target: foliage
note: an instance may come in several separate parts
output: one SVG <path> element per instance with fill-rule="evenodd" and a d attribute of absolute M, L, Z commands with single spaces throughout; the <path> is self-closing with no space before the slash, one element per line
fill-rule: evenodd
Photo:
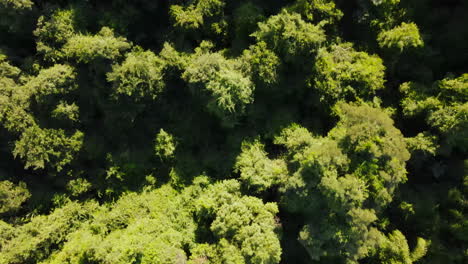
<path fill-rule="evenodd" d="M 354 100 L 370 100 L 375 95 L 376 91 L 384 88 L 384 74 L 385 68 L 381 59 L 377 56 L 371 56 L 364 52 L 355 51 L 350 43 L 336 45 L 332 45 L 329 49 L 323 48 L 319 50 L 315 64 L 316 75 L 314 73 L 314 79 L 310 86 L 319 90 L 322 95 L 322 99 L 334 102 L 341 100 L 351 101 Z"/>
<path fill-rule="evenodd" d="M 155 151 L 156 155 L 160 157 L 162 159 L 167 159 L 174 158 L 174 154 L 176 149 L 176 144 L 175 140 L 173 136 L 162 129 L 161 128 L 158 134 L 156 134 L 155 141 Z"/>
<path fill-rule="evenodd" d="M 249 49 L 244 50 L 242 56 L 242 60 L 244 64 L 243 68 L 250 72 L 253 80 L 257 80 L 268 85 L 277 83 L 279 78 L 278 74 L 278 69 L 280 66 L 280 61 L 276 54 L 268 49 L 265 42 L 260 42 L 255 45 L 250 46 Z"/>
<path fill-rule="evenodd" d="M 404 21 L 401 25 L 397 26 L 392 29 L 385 31 L 380 32 L 377 38 L 380 47 L 384 48 L 393 49 L 399 50 L 401 52 L 409 48 L 414 48 L 423 47 L 424 43 L 420 35 L 419 29 L 415 23 L 404 23 Z"/>
<path fill-rule="evenodd" d="M 107 76 L 108 81 L 113 82 L 115 87 L 115 93 L 118 95 L 125 95 L 133 97 L 137 100 L 141 98 L 150 97 L 154 100 L 163 89 L 165 84 L 163 81 L 163 70 L 165 66 L 163 61 L 151 52 L 148 51 L 127 52 L 125 61 L 120 65 L 114 65 L 112 72 L 108 73 Z"/>
<path fill-rule="evenodd" d="M 240 70 L 237 62 L 225 59 L 220 53 L 204 53 L 195 57 L 187 67 L 182 76 L 191 86 L 197 89 L 201 83 L 203 89 L 207 92 L 209 96 L 207 106 L 208 110 L 223 120 L 227 126 L 233 126 L 237 116 L 244 114 L 246 105 L 253 101 L 252 95 L 254 87 L 249 77 L 244 75 Z"/>
<path fill-rule="evenodd" d="M 69 120 L 75 122 L 79 120 L 79 110 L 78 106 L 74 103 L 70 104 L 66 103 L 67 102 L 60 101 L 56 108 L 51 113 L 52 117 L 63 120 Z"/>
<path fill-rule="evenodd" d="M 222 12 L 222 10 L 225 4 L 222 0 L 190 0 L 185 6 L 179 5 L 171 5 L 170 9 L 170 13 L 175 22 L 174 25 L 182 28 L 186 30 L 192 29 L 196 29 L 203 25 L 205 20 L 210 17 L 215 16 Z"/>
<path fill-rule="evenodd" d="M 6 7 L 12 7 L 15 9 L 31 9 L 32 5 L 33 7 L 33 2 L 29 0 L 2 0 L 1 2 L 0 0 L 0 4 Z"/>
<path fill-rule="evenodd" d="M 247 1 L 195 0 L 151 1 L 67 1 L 0 0 L 0 264 L 35 263 L 172 263 L 202 264 L 345 263 L 349 264 L 400 263 L 465 263 L 468 256 L 468 186 L 468 81 L 466 44 L 468 40 L 468 5 L 465 1 L 335 0 Z"/>
<path fill-rule="evenodd" d="M 17 185 L 16 185 L 9 181 L 0 181 L 0 214 L 4 214 L 9 212 L 13 212 L 17 210 L 21 207 L 21 204 L 25 202 L 31 196 L 29 192 L 25 183 L 21 182 Z"/>
<path fill-rule="evenodd" d="M 468 121 L 467 116 L 468 80 L 468 74 L 464 74 L 457 78 L 449 77 L 434 83 L 430 88 L 423 84 L 413 83 L 404 83 L 400 86 L 400 90 L 405 96 L 401 102 L 403 109 L 403 113 L 408 117 L 423 116 L 426 120 L 427 124 L 437 129 L 444 139 L 444 143 L 450 147 L 466 150 L 468 143 L 466 140 L 466 134 Z"/>
<path fill-rule="evenodd" d="M 37 51 L 44 55 L 45 59 L 53 61 L 60 60 L 64 55 L 60 49 L 68 40 L 71 37 L 75 34 L 76 20 L 76 11 L 73 9 L 66 9 L 62 10 L 58 9 L 48 16 L 41 16 L 38 20 L 37 27 L 34 34 L 37 39 Z"/>
<path fill-rule="evenodd" d="M 286 165 L 283 160 L 270 160 L 264 150 L 264 146 L 258 141 L 251 142 L 253 143 L 245 142 L 242 145 L 242 152 L 237 158 L 234 168 L 236 171 L 240 172 L 240 178 L 251 188 L 260 191 L 265 191 L 273 185 L 278 183 L 284 176 L 287 172 Z"/>
<path fill-rule="evenodd" d="M 96 35 L 83 35 L 79 34 L 71 36 L 64 45 L 62 50 L 65 56 L 69 58 L 74 58 L 80 62 L 89 63 L 98 58 L 108 59 L 112 60 L 121 56 L 121 53 L 129 49 L 131 46 L 124 37 L 115 37 L 113 30 L 107 27 L 103 27 Z"/>
<path fill-rule="evenodd" d="M 323 30 L 318 26 L 305 22 L 298 13 L 292 13 L 284 10 L 277 15 L 271 17 L 265 22 L 260 22 L 258 25 L 259 29 L 251 35 L 258 41 L 262 41 L 266 43 L 268 48 L 274 51 L 282 57 L 285 61 L 290 62 L 299 57 L 303 56 L 307 56 L 316 51 L 320 44 L 325 41 L 325 35 Z"/>
<path fill-rule="evenodd" d="M 47 129 L 42 129 L 36 126 L 32 126 L 24 131 L 19 140 L 15 143 L 15 147 L 12 154 L 25 160 L 25 168 L 42 169 L 48 165 L 58 171 L 60 171 L 73 160 L 73 158 L 80 149 L 82 145 L 83 137 L 83 133 L 77 130 L 72 136 L 67 136 L 63 130 Z"/>
<path fill-rule="evenodd" d="M 332 0 L 299 0 L 290 8 L 291 10 L 301 14 L 308 21 L 313 22 L 317 22 L 330 24 L 334 24 L 340 21 L 343 16 L 343 12 L 337 8 L 335 2 Z"/>

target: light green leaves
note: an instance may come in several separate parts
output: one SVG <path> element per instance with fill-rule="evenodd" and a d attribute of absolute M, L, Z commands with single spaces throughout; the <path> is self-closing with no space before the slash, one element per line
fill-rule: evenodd
<path fill-rule="evenodd" d="M 25 160 L 25 168 L 43 169 L 47 164 L 59 171 L 61 171 L 65 165 L 69 164 L 80 149 L 83 141 L 83 133 L 77 130 L 72 136 L 67 136 L 63 130 L 47 129 L 42 129 L 36 126 L 32 126 L 23 132 L 19 140 L 15 143 L 15 147 L 12 154 Z"/>
<path fill-rule="evenodd" d="M 424 46 L 424 43 L 422 39 L 418 28 L 415 23 L 407 23 L 403 22 L 402 24 L 391 29 L 390 30 L 382 31 L 378 34 L 377 40 L 380 47 L 390 49 L 395 49 L 401 52 L 407 49 L 414 48 L 418 48 Z"/>
<path fill-rule="evenodd" d="M 9 181 L 0 181 L 0 215 L 5 213 L 17 211 L 26 200 L 31 196 L 24 182 L 21 182 L 17 185 L 16 185 Z M 0 245 L 1 247 L 1 242 Z"/>
<path fill-rule="evenodd" d="M 376 91 L 384 88 L 384 81 L 385 68 L 382 61 L 378 56 L 356 51 L 349 42 L 344 44 L 334 45 L 328 48 L 323 48 L 319 50 L 315 65 L 316 72 L 310 85 L 314 88 L 319 90 L 322 100 L 333 102 L 340 100 L 350 101 L 359 100 L 371 100 L 375 95 Z"/>
<path fill-rule="evenodd" d="M 164 81 L 163 81 L 165 62 L 150 51 L 136 51 L 127 53 L 125 61 L 119 65 L 114 65 L 112 71 L 107 74 L 107 80 L 113 83 L 116 95 L 124 95 L 135 98 L 135 100 L 145 99 L 145 97 L 155 99 L 162 91 L 165 85 Z"/>
<path fill-rule="evenodd" d="M 284 178 L 287 173 L 286 163 L 282 159 L 273 160 L 269 159 L 266 152 L 264 150 L 264 146 L 259 141 L 245 142 L 242 145 L 242 153 L 237 157 L 234 169 L 240 173 L 241 180 L 243 180 L 249 188 L 262 192 L 268 189 L 274 184 L 278 184 L 280 180 Z"/>
<path fill-rule="evenodd" d="M 316 51 L 320 44 L 325 41 L 325 33 L 320 27 L 306 22 L 302 20 L 300 15 L 296 13 L 290 13 L 284 9 L 279 15 L 272 16 L 265 22 L 260 22 L 258 25 L 259 29 L 251 35 L 259 42 L 262 41 L 266 43 L 269 49 L 273 50 L 287 61 L 291 62 L 298 56 L 306 56 Z"/>
<path fill-rule="evenodd" d="M 107 27 L 103 27 L 96 35 L 83 35 L 79 34 L 71 36 L 67 41 L 63 48 L 63 52 L 66 57 L 73 58 L 80 62 L 88 63 L 99 58 L 113 60 L 120 56 L 126 50 L 130 49 L 131 45 L 124 37 L 115 37 L 113 30 Z"/>
<path fill-rule="evenodd" d="M 203 25 L 206 19 L 221 14 L 225 3 L 221 0 L 191 0 L 186 6 L 176 5 L 171 5 L 170 10 L 170 14 L 175 21 L 174 25 L 182 28 L 186 30 L 197 29 Z"/>
<path fill-rule="evenodd" d="M 173 136 L 162 129 L 161 128 L 158 134 L 156 134 L 155 141 L 155 154 L 161 158 L 162 159 L 169 159 L 174 158 L 174 156 L 176 148 L 176 142 Z"/>
<path fill-rule="evenodd" d="M 416 245 L 413 251 L 410 251 L 406 238 L 399 230 L 395 230 L 383 238 L 379 246 L 378 255 L 380 263 L 387 264 L 411 264 L 417 261 L 426 254 L 427 248 L 429 244 L 427 241 L 418 237 Z"/>
<path fill-rule="evenodd" d="M 50 17 L 42 16 L 39 18 L 37 27 L 33 34 L 37 37 L 37 48 L 38 52 L 44 54 L 45 58 L 54 62 L 64 57 L 64 54 L 60 49 L 68 40 L 71 37 L 75 34 L 76 21 L 76 12 L 73 8 L 68 10 L 57 10 L 50 15 Z"/>
<path fill-rule="evenodd" d="M 236 117 L 244 114 L 246 106 L 253 102 L 253 95 L 254 87 L 249 77 L 244 74 L 240 69 L 240 65 L 237 61 L 225 59 L 220 53 L 207 53 L 196 55 L 186 69 L 182 76 L 195 90 L 201 87 L 208 96 L 207 109 L 221 119 L 226 126 L 233 126 L 236 121 Z"/>
<path fill-rule="evenodd" d="M 457 78 L 449 77 L 435 83 L 431 86 L 410 82 L 404 83 L 399 87 L 404 96 L 401 102 L 403 109 L 403 113 L 408 117 L 415 117 L 422 116 L 431 127 L 436 128 L 443 137 L 446 145 L 451 148 L 468 149 L 467 135 L 468 121 L 468 103 L 466 103 L 468 96 L 468 74 L 463 74 Z"/>

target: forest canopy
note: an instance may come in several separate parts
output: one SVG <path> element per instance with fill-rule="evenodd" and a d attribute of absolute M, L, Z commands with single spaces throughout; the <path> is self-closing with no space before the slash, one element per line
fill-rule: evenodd
<path fill-rule="evenodd" d="M 58 263 L 245 264 L 314 263 L 361 264 L 468 263 L 468 1 L 458 0 L 240 0 L 105 1 L 51 0 L 0 0 L 0 264 Z"/>

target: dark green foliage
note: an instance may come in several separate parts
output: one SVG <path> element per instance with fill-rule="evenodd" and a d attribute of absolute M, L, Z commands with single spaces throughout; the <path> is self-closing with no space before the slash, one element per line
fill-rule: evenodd
<path fill-rule="evenodd" d="M 468 155 L 468 52 L 468 2 L 459 0 L 301 0 L 275 1 L 257 0 L 235 1 L 214 0 L 132 1 L 61 1 L 0 0 L 0 264 L 61 263 L 273 264 L 286 263 L 409 264 L 466 263 L 468 236 Z"/>

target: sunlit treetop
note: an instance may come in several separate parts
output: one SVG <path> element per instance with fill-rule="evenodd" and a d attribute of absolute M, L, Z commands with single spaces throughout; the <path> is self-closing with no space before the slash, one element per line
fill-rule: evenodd
<path fill-rule="evenodd" d="M 288 8 L 292 11 L 302 14 L 305 19 L 310 22 L 319 23 L 334 24 L 340 21 L 343 16 L 343 12 L 336 7 L 334 0 L 299 0 L 293 5 Z"/>
<path fill-rule="evenodd" d="M 365 52 L 356 51 L 350 42 L 338 45 L 334 44 L 328 48 L 321 48 L 318 53 L 315 65 L 315 73 L 310 86 L 318 90 L 322 100 L 333 103 L 339 100 L 352 101 L 360 100 L 369 101 L 376 95 L 376 91 L 383 89 L 385 81 L 384 77 L 385 73 L 385 67 L 381 58 L 375 55 L 370 55 Z"/>
<path fill-rule="evenodd" d="M 39 53 L 44 55 L 45 58 L 52 61 L 56 61 L 64 57 L 64 53 L 60 50 L 70 37 L 71 37 L 77 32 L 75 31 L 76 25 L 76 11 L 73 9 L 57 9 L 49 16 L 44 16 L 39 17 L 36 30 L 33 32 L 37 39 L 37 49 Z"/>
<path fill-rule="evenodd" d="M 54 129 L 42 129 L 37 126 L 33 126 L 26 129 L 22 134 L 19 140 L 15 142 L 15 147 L 13 151 L 14 156 L 25 160 L 25 168 L 42 169 L 48 166 L 58 171 L 60 171 L 73 160 L 76 154 L 82 147 L 84 134 L 78 130 L 70 136 L 66 135 L 63 129 L 56 130 Z"/>
<path fill-rule="evenodd" d="M 313 52 L 317 50 L 321 43 L 325 42 L 325 34 L 322 28 L 313 24 L 304 21 L 299 14 L 289 12 L 283 9 L 279 14 L 272 16 L 266 21 L 258 24 L 259 29 L 251 35 L 258 41 L 262 41 L 266 43 L 268 48 L 274 51 L 286 61 L 291 62 L 301 56 L 310 56 Z"/>
<path fill-rule="evenodd" d="M 124 95 L 135 98 L 135 100 L 140 100 L 146 98 L 156 99 L 157 97 L 162 91 L 165 85 L 163 78 L 163 72 L 165 65 L 164 61 L 150 51 L 134 51 L 126 54 L 126 59 L 119 65 L 114 65 L 112 71 L 107 74 L 107 80 L 113 83 L 115 95 Z"/>
<path fill-rule="evenodd" d="M 67 41 L 62 50 L 64 54 L 67 58 L 73 58 L 80 62 L 88 63 L 100 58 L 113 60 L 121 56 L 123 52 L 131 48 L 131 44 L 123 37 L 116 37 L 112 29 L 104 26 L 96 35 L 87 35 L 77 34 L 70 37 Z"/>
<path fill-rule="evenodd" d="M 219 53 L 214 53 L 208 52 L 206 53 L 200 53 L 195 55 L 183 73 L 182 78 L 187 81 L 194 91 L 201 89 L 202 92 L 208 95 L 208 101 L 207 106 L 208 110 L 221 119 L 226 126 L 231 126 L 235 125 L 237 116 L 243 115 L 248 104 L 252 103 L 253 97 L 254 86 L 248 75 L 241 71 L 240 62 L 233 60 L 229 60 L 225 58 Z"/>
<path fill-rule="evenodd" d="M 2 5 L 6 7 L 11 7 L 15 9 L 31 9 L 34 4 L 32 1 L 28 0 L 0 0 L 0 5 Z"/>
<path fill-rule="evenodd" d="M 187 30 L 200 28 L 204 23 L 206 19 L 217 15 L 221 14 L 225 4 L 222 0 L 190 0 L 188 4 L 182 5 L 171 5 L 170 9 L 170 13 L 175 22 L 174 24 L 176 27 L 180 27 Z"/>
<path fill-rule="evenodd" d="M 382 31 L 378 34 L 377 39 L 378 43 L 381 48 L 394 49 L 402 52 L 407 49 L 414 48 L 419 48 L 425 46 L 421 36 L 418 28 L 415 23 L 406 23 L 404 22 L 400 25 L 395 27 L 390 30 Z"/>

